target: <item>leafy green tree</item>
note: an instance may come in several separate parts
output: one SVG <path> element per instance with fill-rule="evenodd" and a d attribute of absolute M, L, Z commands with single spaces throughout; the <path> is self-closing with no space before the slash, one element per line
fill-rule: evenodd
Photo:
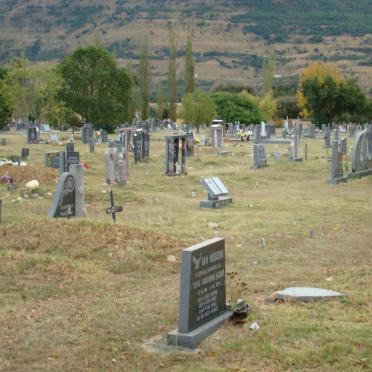
<path fill-rule="evenodd" d="M 89 46 L 85 48 L 79 48 L 70 55 L 66 57 L 60 65 L 59 70 L 64 80 L 61 95 L 61 99 L 66 102 L 66 106 L 74 112 L 82 116 L 83 120 L 95 124 L 100 127 L 111 131 L 119 124 L 126 121 L 129 117 L 128 112 L 130 105 L 132 89 L 132 82 L 127 72 L 124 68 L 118 68 L 114 59 L 105 49 L 95 46 Z"/>
<path fill-rule="evenodd" d="M 369 120 L 368 107 L 368 100 L 365 94 L 357 84 L 355 80 L 351 79 L 343 80 L 339 85 L 338 90 L 338 94 L 336 108 L 336 121 L 363 122 Z"/>
<path fill-rule="evenodd" d="M 149 99 L 150 95 L 151 75 L 150 65 L 149 61 L 148 42 L 146 38 L 143 42 L 142 51 L 141 49 L 140 57 L 138 73 L 138 82 L 140 97 L 140 108 L 141 117 L 144 121 L 149 117 Z"/>
<path fill-rule="evenodd" d="M 245 124 L 257 124 L 263 120 L 263 116 L 258 104 L 255 100 L 243 95 L 224 92 L 216 92 L 211 95 L 211 97 L 216 104 L 218 117 L 222 119 L 227 122 L 232 122 L 239 121 Z"/>
<path fill-rule="evenodd" d="M 13 110 L 11 106 L 6 85 L 5 80 L 7 73 L 6 69 L 0 66 L 0 129 L 4 128 L 9 122 L 10 121 Z"/>
<path fill-rule="evenodd" d="M 35 82 L 36 78 L 40 80 L 40 75 L 38 76 L 31 67 L 28 60 L 25 56 L 20 56 L 12 60 L 7 70 L 7 74 L 5 80 L 8 90 L 9 97 L 11 104 L 14 109 L 14 117 L 17 119 L 26 119 L 31 114 L 32 110 L 34 114 L 38 111 L 36 107 L 39 105 L 40 98 L 38 93 L 35 88 L 37 84 Z"/>
<path fill-rule="evenodd" d="M 177 96 L 177 83 L 176 72 L 177 68 L 176 63 L 176 39 L 175 32 L 172 28 L 169 33 L 170 50 L 170 54 L 168 72 L 168 93 L 169 115 L 171 120 L 176 122 L 177 108 L 177 102 L 176 104 Z"/>
<path fill-rule="evenodd" d="M 186 49 L 185 60 L 185 71 L 184 76 L 185 94 L 192 93 L 195 91 L 195 61 L 193 56 L 192 45 L 192 31 L 190 26 L 189 25 L 188 32 Z"/>
<path fill-rule="evenodd" d="M 157 103 L 157 119 L 159 120 L 163 120 L 164 116 L 164 98 L 162 81 L 161 80 L 158 82 L 156 99 Z"/>
<path fill-rule="evenodd" d="M 308 79 L 302 82 L 302 93 L 306 100 L 305 107 L 307 111 L 312 113 L 312 118 L 316 124 L 329 123 L 333 121 L 337 113 L 338 87 L 337 83 L 332 76 L 328 76 L 322 81 L 317 78 Z"/>
<path fill-rule="evenodd" d="M 195 92 L 186 94 L 182 100 L 182 105 L 181 118 L 187 123 L 194 124 L 197 128 L 198 133 L 200 124 L 207 124 L 211 122 L 216 115 L 216 107 L 213 101 L 205 92 L 200 90 L 196 90 Z"/>

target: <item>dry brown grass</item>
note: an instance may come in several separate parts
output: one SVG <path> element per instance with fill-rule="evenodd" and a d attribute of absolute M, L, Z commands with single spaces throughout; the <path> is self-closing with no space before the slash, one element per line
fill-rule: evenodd
<path fill-rule="evenodd" d="M 355 180 L 333 187 L 325 183 L 330 167 L 320 139 L 308 139 L 309 160 L 300 164 L 269 157 L 270 167 L 259 170 L 248 169 L 252 162 L 252 144 L 225 145 L 233 153 L 233 157 L 221 158 L 210 148 L 197 149 L 194 158 L 188 160 L 188 176 L 171 178 L 163 176 L 163 142 L 151 141 L 151 158 L 143 164 L 130 164 L 130 178 L 126 187 L 114 187 L 115 201 L 124 205 L 124 212 L 117 215 L 118 222 L 115 226 L 104 210 L 109 204 L 104 182 L 103 163 L 104 145 L 97 145 L 95 154 L 89 154 L 88 145 L 75 144 L 82 158 L 92 164 L 85 177 L 88 218 L 83 220 L 46 220 L 51 199 L 44 197 L 11 203 L 22 191 L 8 194 L 4 185 L 0 185 L 0 197 L 4 202 L 0 241 L 0 370 L 12 371 L 41 370 L 144 370 L 148 371 L 167 370 L 275 371 L 280 370 L 369 370 L 372 363 L 371 347 L 372 341 L 372 271 L 372 204 L 372 177 Z M 226 238 L 227 270 L 238 273 L 236 279 L 228 280 L 228 297 L 243 296 L 252 308 L 248 322 L 257 321 L 261 328 L 251 332 L 246 325 L 239 327 L 228 324 L 202 343 L 200 353 L 189 355 L 176 352 L 167 356 L 145 353 L 140 345 L 149 337 L 166 333 L 177 325 L 180 256 L 182 248 L 214 236 Z M 269 304 L 264 301 L 275 291 L 286 287 L 304 285 L 322 287 L 340 291 L 348 296 L 342 301 L 301 304 L 295 303 Z M 200 177 L 209 175 L 219 175 L 232 192 L 233 205 L 221 210 L 200 210 L 197 203 L 206 196 L 199 183 Z M 30 163 L 39 168 L 43 152 L 59 149 L 58 145 L 30 145 Z M 0 148 L 0 156 L 19 153 L 25 137 L 8 135 L 10 146 Z M 55 182 L 48 178 L 40 186 L 46 191 L 55 191 Z M 178 264 L 166 260 L 168 254 L 177 256 Z M 211 230 L 209 222 L 218 223 L 217 229 Z M 166 133 L 154 133 L 153 138 L 161 138 Z M 274 146 L 267 146 L 267 152 L 277 151 Z M 266 248 L 262 248 L 260 240 L 266 238 Z M 191 191 L 197 191 L 197 198 L 191 198 Z M 311 228 L 316 233 L 312 239 L 309 235 Z"/>

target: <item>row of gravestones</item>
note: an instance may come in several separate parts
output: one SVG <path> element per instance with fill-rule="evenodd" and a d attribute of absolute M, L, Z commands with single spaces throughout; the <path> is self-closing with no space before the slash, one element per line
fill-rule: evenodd
<path fill-rule="evenodd" d="M 339 134 L 336 128 L 332 146 L 331 175 L 327 182 L 330 184 L 337 184 L 343 181 L 345 181 L 351 178 L 366 176 L 372 174 L 372 124 L 365 126 L 365 129 L 358 133 L 355 139 L 352 155 L 351 164 L 351 173 L 344 175 L 343 159 L 347 152 L 347 138 L 339 139 Z"/>
<path fill-rule="evenodd" d="M 66 151 L 51 152 L 44 154 L 44 166 L 52 168 L 59 169 L 60 173 L 67 172 L 69 171 L 71 166 L 74 165 L 80 164 L 79 152 L 74 151 L 74 142 L 70 142 L 66 144 Z"/>

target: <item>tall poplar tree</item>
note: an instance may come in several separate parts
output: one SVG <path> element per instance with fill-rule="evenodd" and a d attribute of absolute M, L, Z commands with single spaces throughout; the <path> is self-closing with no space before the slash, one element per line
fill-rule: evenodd
<path fill-rule="evenodd" d="M 140 56 L 139 66 L 138 73 L 138 82 L 140 97 L 140 109 L 141 117 L 144 121 L 148 118 L 149 114 L 149 103 L 151 80 L 151 73 L 150 68 L 148 47 L 148 43 L 147 39 L 144 39 Z"/>
<path fill-rule="evenodd" d="M 263 66 L 263 97 L 267 94 L 271 94 L 272 96 L 273 90 L 274 79 L 275 61 L 274 54 L 272 50 L 271 49 L 268 56 L 265 60 Z"/>
<path fill-rule="evenodd" d="M 164 116 L 164 102 L 163 87 L 161 79 L 158 84 L 157 90 L 157 94 L 156 98 L 157 102 L 157 119 L 159 120 L 163 120 Z"/>
<path fill-rule="evenodd" d="M 188 32 L 186 49 L 185 60 L 184 85 L 185 85 L 185 95 L 189 93 L 193 93 L 195 90 L 195 61 L 193 56 L 192 45 L 192 31 L 190 26 L 189 25 Z"/>
<path fill-rule="evenodd" d="M 168 73 L 168 92 L 169 114 L 171 121 L 176 121 L 176 109 L 177 89 L 176 68 L 177 70 L 176 63 L 176 37 L 175 33 L 172 28 L 169 33 L 170 49 L 170 53 Z"/>

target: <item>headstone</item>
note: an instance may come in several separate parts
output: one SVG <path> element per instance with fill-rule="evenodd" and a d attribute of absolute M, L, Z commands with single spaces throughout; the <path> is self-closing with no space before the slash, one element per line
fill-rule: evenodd
<path fill-rule="evenodd" d="M 326 289 L 319 288 L 303 287 L 290 287 L 292 288 L 287 288 L 281 291 L 276 292 L 275 295 L 278 300 L 285 300 L 310 301 L 344 297 L 344 294 L 334 291 Z"/>
<path fill-rule="evenodd" d="M 66 144 L 66 152 L 74 152 L 74 142 L 69 142 L 67 143 Z"/>
<path fill-rule="evenodd" d="M 63 173 L 65 169 L 64 158 L 64 153 L 62 150 L 61 152 L 57 152 L 47 153 L 44 154 L 44 165 L 51 168 L 58 169 L 62 169 Z"/>
<path fill-rule="evenodd" d="M 1 146 L 6 146 L 7 142 L 5 138 L 2 138 L 0 142 Z"/>
<path fill-rule="evenodd" d="M 57 188 L 52 205 L 51 209 L 49 212 L 49 217 L 56 218 L 60 217 L 63 218 L 69 218 L 75 216 L 75 208 L 76 186 L 75 179 L 73 175 L 68 172 L 64 172 L 61 176 Z"/>
<path fill-rule="evenodd" d="M 264 144 L 259 143 L 255 143 L 253 146 L 253 155 L 254 163 L 252 167 L 254 169 L 262 168 L 267 166 L 269 164 L 267 164 L 265 148 Z"/>
<path fill-rule="evenodd" d="M 23 159 L 27 159 L 29 156 L 29 148 L 22 148 L 21 157 Z"/>
<path fill-rule="evenodd" d="M 133 128 L 119 128 L 118 130 L 119 136 L 118 140 L 123 143 L 125 151 L 128 152 L 133 151 L 132 141 L 133 139 L 132 138 L 134 130 Z"/>
<path fill-rule="evenodd" d="M 215 148 L 220 148 L 224 146 L 224 126 L 222 125 L 213 125 L 211 126 L 212 134 L 212 146 Z"/>
<path fill-rule="evenodd" d="M 81 138 L 83 143 L 85 144 L 89 144 L 93 142 L 94 141 L 93 136 L 94 132 L 92 124 L 84 124 L 81 130 Z"/>
<path fill-rule="evenodd" d="M 17 155 L 13 155 L 11 158 L 12 163 L 16 163 L 16 164 L 20 165 L 21 160 L 19 156 Z"/>
<path fill-rule="evenodd" d="M 225 258 L 225 240 L 221 238 L 215 238 L 182 250 L 179 313 L 178 328 L 168 334 L 167 339 L 168 344 L 190 348 L 194 348 L 203 340 L 219 328 L 222 322 L 230 318 L 233 312 L 226 310 Z"/>
<path fill-rule="evenodd" d="M 331 175 L 327 182 L 330 184 L 337 184 L 342 181 L 343 181 L 347 180 L 344 178 L 343 169 L 343 153 L 344 147 L 346 150 L 346 139 L 342 140 L 343 141 L 335 140 L 333 141 L 332 150 L 331 174 Z"/>
<path fill-rule="evenodd" d="M 28 126 L 27 131 L 27 143 L 30 144 L 37 144 L 39 141 L 39 135 L 38 128 L 35 126 Z"/>
<path fill-rule="evenodd" d="M 315 138 L 315 131 L 316 127 L 315 124 L 310 124 L 310 126 L 306 128 L 304 128 L 303 132 L 303 136 L 306 137 L 311 138 Z"/>
<path fill-rule="evenodd" d="M 187 152 L 186 143 L 186 135 L 177 135 L 173 136 L 165 136 L 165 175 L 172 176 L 176 176 L 182 174 L 187 174 L 186 169 L 186 156 Z M 179 157 L 181 152 L 181 164 Z M 181 151 L 179 150 L 181 145 Z"/>
<path fill-rule="evenodd" d="M 186 146 L 187 156 L 193 156 L 194 154 L 194 150 L 195 142 L 193 133 L 188 133 L 186 136 Z"/>
<path fill-rule="evenodd" d="M 302 159 L 300 156 L 300 150 L 299 152 L 300 144 L 300 139 L 299 132 L 297 127 L 294 127 L 293 132 L 293 137 L 291 145 L 291 152 L 290 159 L 294 161 L 302 161 Z"/>
<path fill-rule="evenodd" d="M 122 185 L 127 182 L 129 176 L 128 167 L 128 156 L 127 152 L 120 151 L 118 148 L 108 148 L 105 153 L 105 173 L 106 181 L 108 185 L 112 185 L 117 184 Z"/>
<path fill-rule="evenodd" d="M 331 148 L 331 133 L 330 126 L 329 128 L 328 126 L 324 128 L 324 136 L 323 134 L 324 142 L 324 148 L 326 149 Z"/>
<path fill-rule="evenodd" d="M 84 175 L 85 169 L 82 165 L 78 164 L 71 164 L 70 168 L 70 172 L 73 177 L 75 181 L 75 217 L 86 217 L 85 201 L 84 180 Z"/>
<path fill-rule="evenodd" d="M 372 174 L 372 124 L 369 124 L 365 129 L 357 134 L 356 137 L 353 149 L 352 158 L 352 173 L 355 175 L 362 176 Z"/>
<path fill-rule="evenodd" d="M 208 178 L 205 178 L 202 180 L 202 184 L 208 193 L 208 200 L 204 200 L 200 202 L 200 208 L 221 208 L 226 206 L 232 202 L 232 198 L 229 194 L 228 190 L 221 180 L 217 177 L 212 177 Z"/>
<path fill-rule="evenodd" d="M 65 158 L 65 171 L 70 171 L 71 166 L 80 164 L 79 156 L 79 152 L 67 152 L 64 154 Z"/>
<path fill-rule="evenodd" d="M 101 139 L 102 143 L 107 143 L 108 141 L 108 135 L 107 131 L 103 130 L 101 130 Z"/>

